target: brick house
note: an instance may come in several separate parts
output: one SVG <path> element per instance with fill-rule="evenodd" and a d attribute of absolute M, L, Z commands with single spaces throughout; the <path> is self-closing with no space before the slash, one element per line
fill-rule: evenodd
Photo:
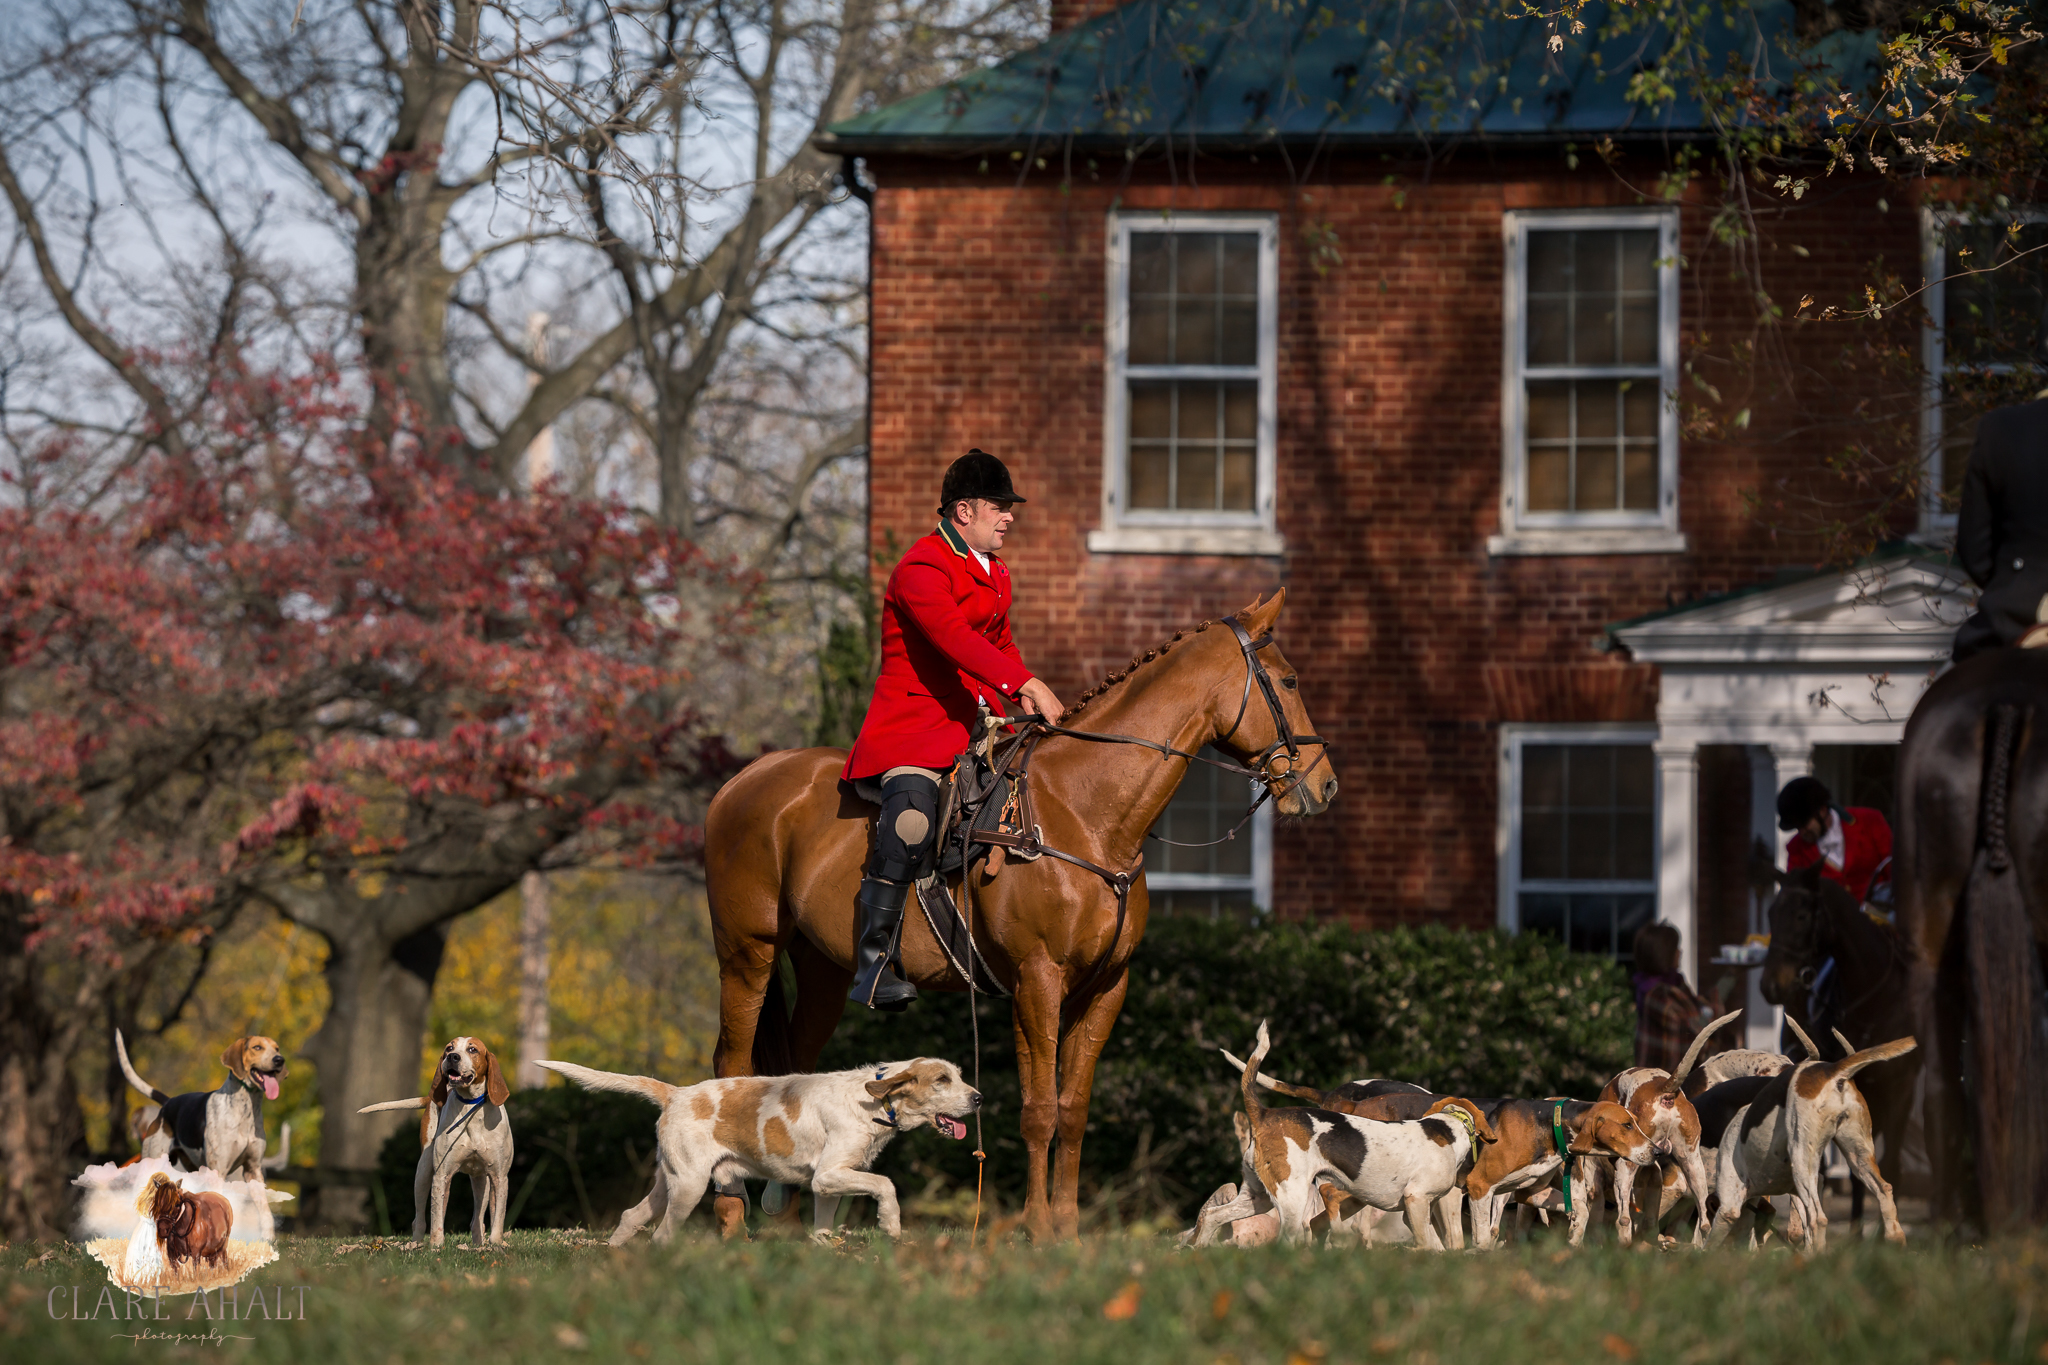
<path fill-rule="evenodd" d="M 1753 497 L 1811 472 L 1816 442 L 1763 438 L 1778 416 L 1762 410 L 1737 441 L 1688 438 L 1675 405 L 1695 338 L 1747 329 L 1752 297 L 1709 232 L 1717 204 L 1697 189 L 1666 200 L 1642 192 L 1703 134 L 1704 114 L 1683 99 L 1648 113 L 1623 97 L 1645 38 L 1604 30 L 1553 58 L 1536 24 L 1490 20 L 1458 29 L 1455 58 L 1483 75 L 1471 100 L 1405 80 L 1393 27 L 1425 12 L 1370 3 L 1308 12 L 1241 0 L 1138 0 L 1111 10 L 1054 0 L 1050 40 L 1000 66 L 838 125 L 829 140 L 872 185 L 871 538 L 878 575 L 929 525 L 941 470 L 971 445 L 1003 454 L 1030 501 L 1005 553 L 1020 586 L 1012 623 L 1029 662 L 1067 697 L 1176 629 L 1287 585 L 1281 633 L 1318 730 L 1336 740 L 1340 799 L 1317 821 L 1259 825 L 1251 847 L 1148 853 L 1154 907 L 1173 913 L 1264 905 L 1280 916 L 1525 928 L 1626 957 L 1634 929 L 1655 916 L 1681 926 L 1689 965 L 1755 925 L 1744 866 L 1753 837 L 1777 844 L 1771 795 L 1794 772 L 1819 770 L 1846 800 L 1882 799 L 1900 729 L 1968 596 L 1945 559 L 1906 545 L 1848 576 L 1799 570 L 1815 551 L 1762 526 Z M 1933 217 L 1846 177 L 1783 216 L 1755 254 L 1773 296 L 1858 297 L 1871 259 L 1921 260 Z M 1169 814 L 1177 838 L 1219 834 L 1243 806 L 1231 783 L 1196 775 Z M 1933 501 L 1896 533 L 1936 544 L 1947 524 Z M 1788 7 L 1756 11 L 1761 28 L 1789 23 Z"/>

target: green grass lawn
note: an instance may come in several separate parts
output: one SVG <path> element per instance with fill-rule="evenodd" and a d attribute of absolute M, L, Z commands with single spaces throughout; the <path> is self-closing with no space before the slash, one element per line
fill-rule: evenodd
<path fill-rule="evenodd" d="M 1169 1239 L 1116 1234 L 1044 1251 L 1011 1241 L 969 1252 L 964 1235 L 924 1232 L 894 1248 L 860 1233 L 836 1248 L 767 1240 L 729 1247 L 711 1241 L 700 1219 L 673 1248 L 613 1251 L 580 1233 L 514 1232 L 506 1250 L 480 1254 L 453 1240 L 440 1254 L 390 1240 L 282 1238 L 280 1260 L 248 1281 L 293 1317 L 214 1323 L 215 1342 L 189 1298 L 166 1300 L 161 1321 L 69 1320 L 73 1284 L 88 1315 L 106 1278 L 73 1246 L 1 1248 L 0 1336 L 8 1362 L 182 1358 L 362 1362 L 507 1362 L 558 1359 L 1071 1365 L 1087 1362 L 1312 1365 L 1341 1361 L 1503 1365 L 1748 1362 L 2030 1362 L 2048 1359 L 2048 1238 L 1993 1247 L 1852 1245 L 1841 1233 L 1827 1256 L 1805 1262 L 1788 1253 L 1568 1251 L 1541 1242 L 1498 1253 L 1429 1256 L 1400 1249 L 1175 1251 Z"/>

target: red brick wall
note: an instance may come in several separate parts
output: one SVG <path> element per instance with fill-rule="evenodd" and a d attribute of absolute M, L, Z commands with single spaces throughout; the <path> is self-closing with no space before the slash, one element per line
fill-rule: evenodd
<path fill-rule="evenodd" d="M 1327 815 L 1278 827 L 1274 895 L 1281 915 L 1492 924 L 1495 911 L 1496 734 L 1502 720 L 1647 719 L 1655 702 L 1651 671 L 1597 651 L 1603 624 L 1752 582 L 1814 553 L 1765 530 L 1747 498 L 1807 477 L 1826 439 L 1769 440 L 1789 420 L 1760 407 L 1741 447 L 1686 441 L 1680 455 L 1680 521 L 1691 547 L 1684 555 L 1488 558 L 1484 539 L 1499 527 L 1502 212 L 1509 208 L 1643 202 L 1597 162 L 1572 172 L 1555 153 L 1479 164 L 1477 157 L 1390 185 L 1379 161 L 1327 167 L 1317 183 L 1291 188 L 1273 157 L 1114 186 L 1078 153 L 1064 188 L 1061 163 L 880 161 L 874 219 L 872 528 L 879 574 L 931 523 L 942 469 L 972 445 L 1003 455 L 1029 502 L 1005 551 L 1020 587 L 1012 623 L 1029 662 L 1066 697 L 1186 623 L 1220 615 L 1283 583 L 1290 593 L 1280 632 L 1319 732 L 1335 739 L 1342 793 Z M 1089 554 L 1084 538 L 1100 522 L 1106 213 L 1122 208 L 1259 209 L 1281 214 L 1278 523 L 1290 546 L 1284 559 Z M 1915 216 L 1904 204 L 1876 211 L 1875 187 L 1807 202 L 1763 253 L 1775 295 L 1859 301 L 1870 259 L 1916 260 Z M 1710 208 L 1690 203 L 1682 214 L 1685 334 L 1725 344 L 1748 334 L 1751 312 L 1725 252 L 1709 239 Z M 1304 232 L 1327 225 L 1341 259 L 1317 269 Z M 1811 332 L 1792 329 L 1784 341 L 1796 361 L 1815 357 Z M 1648 184 L 1655 168 L 1623 165 Z"/>

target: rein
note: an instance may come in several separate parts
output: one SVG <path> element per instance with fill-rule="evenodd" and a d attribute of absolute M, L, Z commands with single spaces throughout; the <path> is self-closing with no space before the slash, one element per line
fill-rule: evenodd
<path fill-rule="evenodd" d="M 1814 924 L 1811 944 L 1803 945 L 1800 956 L 1808 959 L 1801 962 L 1798 975 L 1801 984 L 1811 990 L 1822 965 L 1830 959 L 1840 964 L 1842 953 L 1828 948 L 1830 938 L 1839 947 L 1844 937 L 1837 923 L 1838 916 L 1818 890 L 1806 893 L 1812 898 Z M 1910 956 L 1898 931 L 1871 920 L 1872 928 L 1882 936 L 1886 950 L 1886 965 L 1872 985 L 1853 1000 L 1840 1007 L 1839 1017 L 1846 1024 L 1856 1011 L 1877 996 L 1900 970 L 1910 968 Z M 1851 913 L 1867 918 L 1859 906 Z M 1819 957 L 1822 963 L 1818 966 L 1807 954 Z"/>

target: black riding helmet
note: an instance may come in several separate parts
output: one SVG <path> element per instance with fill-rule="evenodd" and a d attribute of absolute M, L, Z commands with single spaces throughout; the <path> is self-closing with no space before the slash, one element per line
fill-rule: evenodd
<path fill-rule="evenodd" d="M 977 448 L 952 463 L 944 476 L 939 512 L 944 517 L 958 501 L 978 499 L 1016 504 L 1027 501 L 1014 491 L 1008 470 L 1000 459 Z"/>
<path fill-rule="evenodd" d="M 1778 828 L 1786 832 L 1794 832 L 1832 804 L 1831 794 L 1824 784 L 1811 776 L 1798 777 L 1786 784 L 1777 797 Z"/>

